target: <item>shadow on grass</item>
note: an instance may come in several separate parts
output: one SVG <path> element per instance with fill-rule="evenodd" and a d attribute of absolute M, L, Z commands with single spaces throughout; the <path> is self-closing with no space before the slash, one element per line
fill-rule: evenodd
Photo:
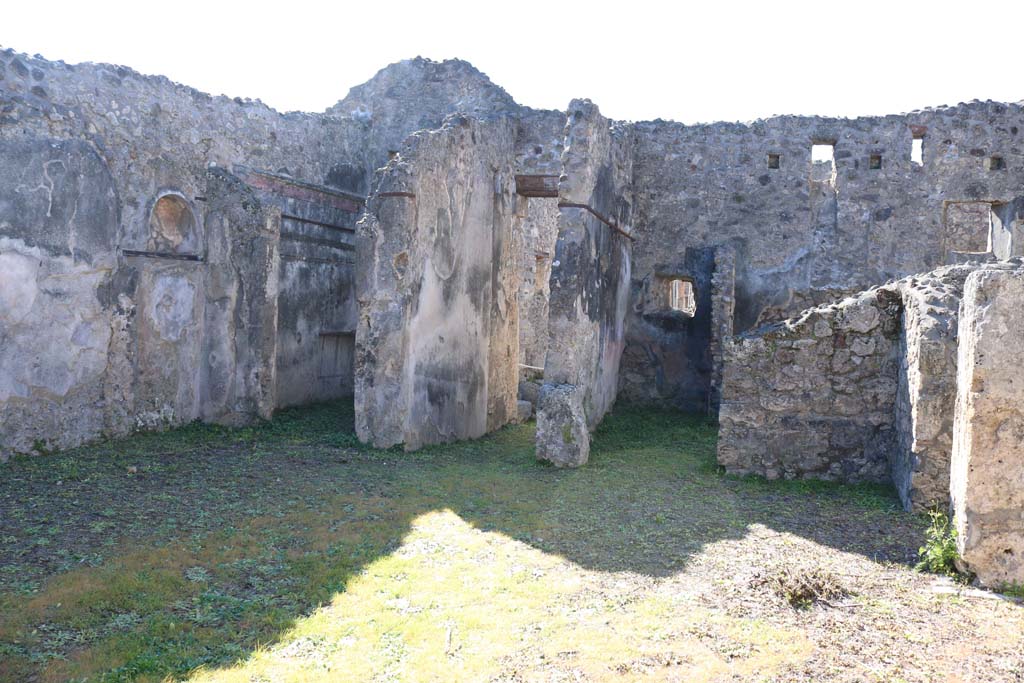
<path fill-rule="evenodd" d="M 533 426 L 509 427 L 478 441 L 427 448 L 412 454 L 364 449 L 353 437 L 351 404 L 343 402 L 284 412 L 269 423 L 237 430 L 200 425 L 100 444 L 49 457 L 13 461 L 2 469 L 0 492 L 0 680 L 142 680 L 184 676 L 197 667 L 224 665 L 245 657 L 259 644 L 273 643 L 298 620 L 339 593 L 367 565 L 398 548 L 415 518 L 432 511 L 450 510 L 477 529 L 498 532 L 591 570 L 661 577 L 679 572 L 707 543 L 742 538 L 753 523 L 795 534 L 825 545 L 887 561 L 911 563 L 921 537 L 922 519 L 901 512 L 893 491 L 881 486 L 846 487 L 819 482 L 772 482 L 723 476 L 714 462 L 715 428 L 702 418 L 620 404 L 595 433 L 590 465 L 577 471 L 555 470 L 533 460 Z"/>

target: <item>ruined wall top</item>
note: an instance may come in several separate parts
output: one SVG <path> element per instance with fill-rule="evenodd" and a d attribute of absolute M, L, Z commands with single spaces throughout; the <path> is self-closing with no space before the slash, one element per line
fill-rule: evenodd
<path fill-rule="evenodd" d="M 436 61 L 420 57 L 403 60 L 383 67 L 369 81 L 351 88 L 345 97 L 321 113 L 279 112 L 257 99 L 213 96 L 160 75 L 146 75 L 126 66 L 90 62 L 71 64 L 0 48 L 0 93 L 10 101 L 44 108 L 94 105 L 97 110 L 121 109 L 108 119 L 112 125 L 139 126 L 139 116 L 182 113 L 182 108 L 192 108 L 192 116 L 218 119 L 231 132 L 230 118 L 281 125 L 328 123 L 373 131 L 370 137 L 398 139 L 414 130 L 437 128 L 446 115 L 457 112 L 479 118 L 502 115 L 542 119 L 555 113 L 518 104 L 512 96 L 469 62 L 459 59 Z M 981 114 L 1001 115 L 1022 112 L 1022 104 L 975 100 L 955 105 L 930 107 L 899 114 L 847 118 L 794 115 L 772 116 L 748 122 L 709 122 L 690 125 L 663 119 L 627 123 L 641 136 L 681 130 L 766 134 L 819 126 L 822 139 L 832 137 L 837 128 L 870 128 L 894 123 L 915 116 L 959 114 L 967 118 Z M 125 109 L 111 105 L 127 100 L 136 100 L 140 106 Z M 6 106 L 1 123 L 13 123 Z M 612 122 L 619 127 L 626 122 Z"/>
<path fill-rule="evenodd" d="M 507 92 L 468 62 L 458 59 L 438 61 L 417 57 L 389 65 L 378 71 L 369 81 L 351 88 L 347 96 L 328 109 L 327 114 L 347 116 L 366 121 L 372 120 L 383 101 L 394 101 L 406 109 L 422 111 L 423 127 L 434 127 L 439 120 L 452 111 L 482 117 L 499 111 L 518 112 L 521 108 Z"/>

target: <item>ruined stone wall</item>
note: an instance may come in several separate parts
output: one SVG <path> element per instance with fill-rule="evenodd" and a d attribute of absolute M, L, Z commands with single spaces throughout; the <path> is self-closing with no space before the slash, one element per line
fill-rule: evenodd
<path fill-rule="evenodd" d="M 35 446 L 64 447 L 76 444 L 76 433 L 99 433 L 104 424 L 102 379 L 107 367 L 107 352 L 114 332 L 111 308 L 118 306 L 117 293 L 110 292 L 109 275 L 114 266 L 112 224 L 116 224 L 119 208 L 114 180 L 100 157 L 85 142 L 24 139 L 0 139 L 0 459 L 13 449 L 28 450 Z M 80 207 L 78 199 L 84 195 L 90 199 Z"/>
<path fill-rule="evenodd" d="M 278 323 L 281 301 L 279 296 L 278 265 L 282 225 L 281 208 L 260 201 L 255 190 L 230 172 L 217 168 L 207 171 L 206 208 L 203 221 L 207 234 L 205 263 L 190 263 L 202 276 L 195 323 L 182 314 L 180 321 L 199 341 L 199 357 L 181 369 L 199 375 L 194 385 L 187 376 L 177 383 L 179 390 L 198 395 L 200 403 L 199 417 L 208 421 L 238 425 L 251 421 L 254 416 L 269 418 L 277 404 L 278 379 L 277 375 Z M 159 368 L 165 362 L 163 354 L 155 353 L 147 361 L 135 363 L 140 373 Z M 187 415 L 186 405 L 177 414 Z M 156 307 L 166 306 L 163 300 Z"/>
<path fill-rule="evenodd" d="M 327 187 L 300 182 L 280 175 L 243 169 L 235 169 L 257 192 L 260 201 L 281 211 L 281 225 L 277 282 L 278 300 L 276 371 L 278 407 L 299 405 L 353 395 L 354 339 L 357 316 L 354 282 L 355 223 L 363 208 L 363 198 Z"/>
<path fill-rule="evenodd" d="M 515 208 L 513 166 L 516 123 L 508 117 L 484 122 L 454 115 L 438 130 L 414 134 L 380 173 L 357 231 L 359 319 L 356 338 L 356 427 L 360 439 L 380 447 L 403 443 L 408 450 L 425 444 L 477 437 L 506 423 L 515 416 L 518 362 L 516 248 L 512 227 Z"/>
<path fill-rule="evenodd" d="M 520 279 L 518 300 L 520 361 L 524 365 L 543 368 L 548 348 L 548 325 L 551 269 L 557 236 L 559 211 L 557 198 L 522 198 L 518 199 L 525 208 L 524 214 L 520 218 L 518 228 L 521 235 L 519 242 L 518 268 Z"/>
<path fill-rule="evenodd" d="M 740 335 L 726 344 L 718 460 L 732 471 L 786 477 L 806 476 L 848 480 L 891 478 L 906 509 L 944 508 L 948 505 L 954 409 L 957 377 L 957 320 L 965 279 L 976 270 L 993 267 L 991 262 L 979 260 L 901 279 L 834 304 L 810 309 L 797 317 Z"/>
<path fill-rule="evenodd" d="M 514 211 L 499 188 L 490 293 L 514 291 L 517 301 L 486 325 L 489 338 L 510 341 L 487 346 L 487 429 L 508 419 L 506 363 L 500 355 L 516 345 L 518 363 L 547 366 L 549 383 L 576 387 L 572 429 L 593 428 L 621 391 L 630 398 L 714 411 L 726 369 L 724 338 L 883 281 L 992 251 L 1004 258 L 1019 253 L 1022 109 L 1019 105 L 973 103 L 897 116 L 839 119 L 779 117 L 748 124 L 612 123 L 578 100 L 567 113 L 525 108 L 464 61 L 407 60 L 384 69 L 324 114 L 279 114 L 257 102 L 213 96 L 118 66 L 52 63 L 7 51 L 0 54 L 0 212 L 0 282 L 8 291 L 1 317 L 0 417 L 6 426 L 0 449 L 64 446 L 101 434 L 203 418 L 236 421 L 280 407 L 353 392 L 355 305 L 354 222 L 372 175 L 414 130 L 437 129 L 452 112 L 509 123 L 509 138 L 494 155 L 472 139 L 466 144 L 504 174 L 554 179 L 559 196 L 520 198 Z M 894 464 L 911 500 L 930 500 L 942 473 L 922 470 L 947 437 L 925 438 L 914 401 L 927 405 L 932 389 L 916 366 L 948 360 L 948 338 L 939 350 L 905 346 L 903 357 L 921 355 L 902 370 L 909 400 L 898 407 L 911 458 Z M 666 288 L 675 278 L 694 285 L 693 312 L 666 311 Z M 925 297 L 904 323 L 932 330 L 929 308 L 946 304 Z M 811 163 L 811 143 L 832 144 L 834 163 Z M 474 386 L 481 367 L 444 370 Z M 910 160 L 913 139 L 923 139 L 923 164 Z M 238 169 L 238 178 L 211 176 L 210 167 Z M 277 311 L 271 322 L 263 303 L 276 295 Z M 239 335 L 248 337 L 214 343 L 211 334 Z M 503 221 L 518 210 L 508 237 Z"/>
<path fill-rule="evenodd" d="M 1019 259 L 1011 263 L 992 266 L 971 274 L 966 280 L 959 329 L 958 377 L 953 444 L 951 489 L 958 548 L 965 565 L 986 585 L 996 587 L 1009 584 L 1024 585 L 1024 413 L 1021 407 L 1021 387 L 1024 381 L 1024 316 L 1020 313 L 1024 295 L 1024 270 Z"/>
<path fill-rule="evenodd" d="M 0 142 L 8 165 L 0 218 L 1 257 L 43 278 L 33 285 L 18 282 L 18 308 L 2 312 L 6 362 L 13 368 L 0 395 L 0 414 L 11 411 L 0 453 L 30 445 L 66 447 L 95 436 L 212 417 L 212 406 L 223 406 L 225 420 L 241 419 L 220 400 L 204 395 L 203 377 L 218 377 L 235 340 L 214 344 L 207 337 L 230 317 L 223 307 L 247 305 L 236 299 L 238 283 L 214 282 L 206 169 L 243 167 L 242 177 L 257 193 L 243 198 L 258 212 L 280 211 L 275 259 L 265 276 L 280 300 L 274 368 L 263 368 L 260 381 L 275 377 L 274 405 L 291 405 L 352 393 L 355 316 L 353 226 L 361 207 L 338 209 L 331 194 L 365 195 L 370 175 L 413 130 L 438 127 L 445 115 L 460 109 L 481 115 L 512 111 L 520 120 L 513 156 L 523 172 L 557 173 L 565 114 L 524 109 L 467 63 L 415 59 L 389 66 L 326 114 L 279 114 L 256 101 L 213 97 L 166 80 L 110 65 L 53 63 L 8 51 L 0 53 Z M 49 281 L 60 276 L 60 304 L 47 299 L 58 290 Z M 154 316 L 174 319 L 169 333 Z M 74 340 L 60 341 L 68 329 L 77 331 Z M 15 284 L 0 274 L 10 292 Z M 178 232 L 179 217 L 188 227 Z"/>
<path fill-rule="evenodd" d="M 957 364 L 957 320 L 965 277 L 980 266 L 975 264 L 946 267 L 932 273 L 908 278 L 898 283 L 903 305 L 901 321 L 899 382 L 896 405 L 897 443 L 890 456 L 892 479 L 905 509 L 947 508 L 949 502 L 950 462 L 952 449 L 953 409 L 956 391 Z"/>
<path fill-rule="evenodd" d="M 617 397 L 619 363 L 625 338 L 625 316 L 629 301 L 632 201 L 632 135 L 627 128 L 613 126 L 588 100 L 574 100 L 569 106 L 558 196 L 560 212 L 558 234 L 550 279 L 549 340 L 537 414 L 537 456 L 560 466 L 580 466 L 589 458 L 589 433 L 609 410 Z"/>
<path fill-rule="evenodd" d="M 708 400 L 708 412 L 717 416 L 721 400 L 721 388 L 724 371 L 725 357 L 724 348 L 726 341 L 734 335 L 736 252 L 731 244 L 723 244 L 715 249 L 714 268 L 710 284 L 710 330 L 708 350 L 711 366 L 711 373 Z"/>
<path fill-rule="evenodd" d="M 520 195 L 515 228 L 519 234 L 519 310 L 520 363 L 533 368 L 542 368 L 545 362 L 549 334 L 548 325 L 550 289 L 549 285 L 560 214 L 557 196 L 530 196 Z M 524 109 L 519 112 L 519 124 L 516 141 L 516 178 L 525 176 L 556 186 L 562 171 L 562 156 L 566 131 L 566 116 L 564 112 L 530 110 Z M 537 370 L 526 370 L 528 374 L 537 375 Z"/>
<path fill-rule="evenodd" d="M 478 118 L 504 113 L 520 114 L 523 110 L 506 91 L 491 82 L 488 77 L 464 60 L 452 59 L 439 62 L 419 57 L 390 65 L 382 69 L 366 83 L 351 88 L 346 97 L 327 110 L 328 115 L 347 117 L 358 124 L 365 140 L 363 150 L 365 162 L 351 188 L 364 194 L 368 191 L 373 172 L 387 163 L 390 153 L 399 151 L 406 136 L 415 131 L 438 129 L 447 116 L 456 112 Z"/>
<path fill-rule="evenodd" d="M 211 97 L 159 77 L 146 77 L 119 66 L 53 63 L 7 51 L 0 54 L 0 257 L 14 266 L 0 270 L 0 287 L 11 294 L 0 311 L 3 388 L 0 392 L 0 454 L 72 446 L 90 438 L 204 418 L 236 421 L 243 415 L 265 414 L 266 380 L 274 378 L 273 368 L 255 370 L 247 344 L 274 329 L 275 322 L 246 309 L 264 298 L 258 292 L 276 293 L 276 227 L 264 238 L 269 218 L 258 200 L 211 178 L 207 168 L 241 163 L 323 182 L 335 163 L 361 148 L 359 128 L 353 121 L 302 114 L 281 115 L 259 103 Z M 212 205 L 210 182 L 253 210 Z M 229 334 L 216 345 L 210 336 Z"/>
<path fill-rule="evenodd" d="M 693 378 L 706 375 L 686 368 L 707 362 L 689 351 L 677 328 L 647 304 L 644 296 L 664 273 L 691 263 L 699 271 L 703 264 L 690 253 L 726 242 L 737 243 L 735 329 L 740 332 L 886 281 L 962 259 L 960 252 L 985 251 L 988 226 L 970 209 L 1015 198 L 1024 179 L 1024 150 L 1021 146 L 1024 112 L 1018 104 L 974 103 L 895 116 L 843 119 L 785 116 L 744 124 L 719 123 L 692 126 L 660 121 L 633 124 L 637 140 L 634 175 L 637 200 L 635 220 L 634 305 L 623 369 L 625 395 L 633 399 L 668 401 L 684 407 L 693 407 Z M 811 150 L 812 142 L 834 142 L 835 167 L 812 169 Z M 913 137 L 923 135 L 923 166 L 911 162 Z"/>
<path fill-rule="evenodd" d="M 992 228 L 991 233 L 991 246 L 994 257 L 1001 260 L 1024 256 L 1024 197 L 1016 197 L 1011 201 L 993 206 L 991 213 Z"/>
<path fill-rule="evenodd" d="M 731 472 L 777 478 L 809 477 L 848 481 L 884 481 L 889 479 L 888 453 L 896 444 L 894 418 L 899 362 L 898 353 L 899 293 L 890 287 L 873 289 L 834 305 L 810 309 L 797 317 L 726 341 L 717 461 Z"/>
<path fill-rule="evenodd" d="M 347 118 L 297 113 L 280 114 L 257 101 L 213 97 L 159 76 L 143 76 L 128 68 L 98 64 L 73 65 L 50 62 L 7 51 L 0 54 L 3 106 L 0 115 L 0 134 L 4 137 L 72 138 L 85 140 L 103 158 L 114 178 L 121 205 L 122 230 L 117 243 L 124 248 L 145 249 L 148 239 L 149 206 L 162 189 L 172 188 L 190 199 L 202 195 L 204 180 L 202 172 L 209 164 L 229 168 L 236 164 L 278 172 L 315 183 L 327 184 L 334 166 L 362 156 L 363 134 L 359 123 Z"/>

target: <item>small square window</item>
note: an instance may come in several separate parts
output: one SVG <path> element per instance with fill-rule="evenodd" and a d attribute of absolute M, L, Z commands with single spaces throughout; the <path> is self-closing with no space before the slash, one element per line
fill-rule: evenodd
<path fill-rule="evenodd" d="M 998 155 L 993 155 L 987 159 L 986 164 L 987 171 L 998 171 L 1005 170 L 1006 167 L 1004 158 Z"/>
<path fill-rule="evenodd" d="M 670 309 L 683 313 L 691 317 L 695 315 L 696 309 L 695 293 L 692 281 L 680 279 L 671 279 L 668 284 L 668 305 Z"/>
<path fill-rule="evenodd" d="M 835 142 L 829 141 L 814 141 L 811 148 L 810 181 L 818 183 L 825 183 L 834 187 L 837 180 L 837 172 Z"/>
<path fill-rule="evenodd" d="M 780 169 L 781 154 L 769 153 L 767 156 L 767 167 L 770 169 Z"/>
<path fill-rule="evenodd" d="M 834 163 L 835 153 L 835 143 L 814 143 L 812 146 L 812 163 L 822 163 L 830 165 Z"/>
<path fill-rule="evenodd" d="M 869 157 L 869 161 L 868 166 L 870 170 L 880 170 L 882 167 L 882 156 L 879 154 L 871 154 Z"/>

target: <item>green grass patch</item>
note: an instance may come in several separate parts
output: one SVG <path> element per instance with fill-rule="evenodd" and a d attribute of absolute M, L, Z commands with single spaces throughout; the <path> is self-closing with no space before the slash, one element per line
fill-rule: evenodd
<path fill-rule="evenodd" d="M 340 402 L 283 412 L 273 420 L 241 429 L 195 424 L 161 433 L 143 434 L 38 458 L 19 458 L 5 465 L 0 488 L 0 679 L 120 681 L 198 678 L 318 680 L 329 671 L 346 670 L 351 681 L 393 677 L 412 670 L 431 672 L 436 679 L 485 680 L 522 655 L 525 641 L 543 653 L 559 646 L 606 672 L 626 661 L 669 623 L 683 633 L 695 618 L 719 619 L 673 604 L 668 597 L 598 601 L 570 619 L 563 607 L 581 602 L 586 575 L 671 578 L 713 544 L 741 539 L 756 525 L 884 560 L 909 562 L 919 521 L 900 512 L 893 492 L 886 487 L 742 479 L 721 474 L 715 462 L 715 425 L 702 418 L 646 407 L 618 406 L 593 436 L 590 464 L 576 471 L 542 467 L 534 460 L 532 425 L 509 427 L 478 441 L 427 447 L 415 453 L 366 449 L 355 440 L 351 404 Z M 803 652 L 802 641 L 773 628 L 729 619 L 719 624 L 724 634 L 774 657 Z M 693 671 L 752 672 L 724 657 L 693 645 Z"/>

